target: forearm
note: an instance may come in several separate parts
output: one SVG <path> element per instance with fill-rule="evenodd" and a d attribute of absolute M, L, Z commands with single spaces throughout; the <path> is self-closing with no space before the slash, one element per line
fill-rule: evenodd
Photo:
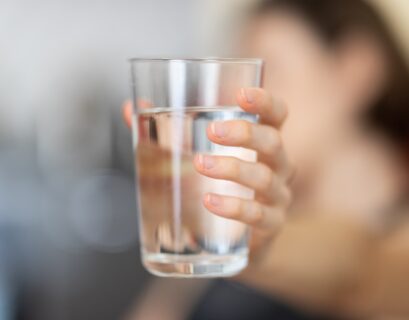
<path fill-rule="evenodd" d="M 349 293 L 355 290 L 366 271 L 366 264 L 370 259 L 376 243 L 376 237 L 364 227 L 336 215 L 304 215 L 294 219 L 290 219 L 266 253 L 267 259 L 263 259 L 263 264 L 257 266 L 257 270 L 249 269 L 244 276 L 248 283 L 256 286 L 297 306 L 319 312 L 341 312 L 343 308 L 343 298 Z"/>
<path fill-rule="evenodd" d="M 350 298 L 345 298 L 345 307 L 354 313 L 359 314 L 370 314 L 375 315 L 384 314 L 389 316 L 394 315 L 409 316 L 409 223 L 405 223 L 392 233 L 380 242 L 370 266 L 368 263 L 366 276 L 362 280 L 360 287 Z"/>
<path fill-rule="evenodd" d="M 383 314 L 388 315 L 409 315 L 409 222 L 386 237 L 377 236 L 366 228 L 337 216 L 314 215 L 290 220 L 269 251 L 271 257 L 250 281 L 265 290 L 303 308 L 324 313 L 328 312 L 355 318 Z"/>

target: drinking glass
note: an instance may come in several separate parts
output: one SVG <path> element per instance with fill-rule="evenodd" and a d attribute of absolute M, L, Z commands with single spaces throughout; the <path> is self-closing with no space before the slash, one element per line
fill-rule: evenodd
<path fill-rule="evenodd" d="M 237 96 L 241 87 L 259 87 L 261 83 L 263 62 L 259 59 L 212 58 L 200 59 L 144 59 L 136 58 L 130 60 L 133 97 L 133 137 L 135 156 L 136 185 L 140 223 L 140 233 L 142 261 L 147 270 L 158 276 L 185 277 L 224 277 L 236 274 L 247 266 L 249 229 L 242 223 L 217 216 L 206 209 L 203 204 L 203 197 L 208 192 L 248 199 L 254 199 L 254 191 L 234 182 L 206 177 L 196 171 L 193 164 L 193 159 L 196 153 L 216 155 L 231 156 L 248 161 L 256 161 L 256 152 L 245 148 L 224 146 L 210 142 L 206 134 L 206 129 L 212 121 L 221 121 L 237 119 L 253 122 L 257 122 L 257 116 L 245 112 L 237 106 Z"/>

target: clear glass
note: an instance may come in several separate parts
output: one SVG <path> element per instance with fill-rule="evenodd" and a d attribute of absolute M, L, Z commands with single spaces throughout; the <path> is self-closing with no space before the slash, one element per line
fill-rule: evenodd
<path fill-rule="evenodd" d="M 208 192 L 250 199 L 254 198 L 254 191 L 233 182 L 209 178 L 198 174 L 193 165 L 193 158 L 196 153 L 233 156 L 248 161 L 256 161 L 256 153 L 248 149 L 218 145 L 209 141 L 205 130 L 212 121 L 238 119 L 256 122 L 257 116 L 245 112 L 237 106 L 237 96 L 241 87 L 259 87 L 261 83 L 263 62 L 259 59 L 226 59 L 210 58 L 208 59 L 131 59 L 131 69 L 134 111 L 133 120 L 133 138 L 134 144 L 142 261 L 147 270 L 156 275 L 178 277 L 214 277 L 234 275 L 246 267 L 248 256 L 248 242 L 249 230 L 244 224 L 216 216 L 207 210 L 203 204 L 203 196 Z"/>

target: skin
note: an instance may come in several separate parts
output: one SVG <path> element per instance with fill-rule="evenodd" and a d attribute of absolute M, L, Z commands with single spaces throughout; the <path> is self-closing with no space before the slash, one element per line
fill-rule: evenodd
<path fill-rule="evenodd" d="M 231 180 L 256 190 L 256 196 L 254 201 L 208 193 L 203 196 L 203 205 L 211 212 L 222 217 L 242 222 L 248 225 L 252 228 L 250 243 L 251 252 L 250 259 L 254 268 L 263 265 L 263 256 L 267 261 L 269 256 L 268 251 L 274 237 L 284 222 L 287 210 L 291 200 L 291 192 L 287 183 L 293 173 L 282 144 L 279 130 L 287 115 L 287 110 L 284 104 L 278 102 L 274 103 L 271 94 L 261 88 L 243 88 L 237 95 L 237 104 L 247 112 L 259 115 L 259 124 L 255 124 L 242 120 L 236 121 L 214 122 L 210 124 L 206 131 L 209 140 L 222 145 L 243 147 L 257 151 L 258 155 L 258 162 L 253 163 L 230 157 L 203 155 L 199 154 L 195 156 L 194 163 L 196 170 L 200 173 L 211 178 Z M 136 309 L 131 311 L 127 319 L 162 319 L 165 314 L 167 319 L 182 319 L 186 317 L 191 306 L 207 285 L 204 281 L 192 283 L 191 281 L 178 282 L 178 296 L 165 293 L 174 291 L 174 280 L 164 279 L 155 279 L 146 291 L 142 302 Z M 132 123 L 132 106 L 130 102 L 126 102 L 123 107 L 123 117 L 126 125 L 131 129 Z M 163 294 L 161 308 L 157 309 L 152 301 L 157 301 Z M 246 274 L 251 275 L 253 270 L 242 273 L 238 278 L 245 280 Z"/>
<path fill-rule="evenodd" d="M 199 154 L 195 156 L 194 163 L 196 170 L 200 173 L 211 178 L 228 180 L 236 182 L 255 190 L 256 196 L 254 201 L 219 195 L 212 193 L 206 193 L 203 198 L 203 204 L 210 211 L 217 215 L 242 222 L 252 227 L 252 235 L 251 244 L 254 249 L 265 246 L 265 242 L 271 241 L 272 237 L 283 224 L 287 208 L 291 200 L 291 192 L 287 183 L 292 171 L 283 147 L 279 130 L 287 115 L 287 110 L 284 104 L 278 102 L 274 103 L 271 94 L 261 88 L 243 88 L 237 95 L 238 105 L 244 110 L 250 113 L 259 115 L 259 124 L 255 124 L 242 120 L 236 120 L 211 123 L 206 131 L 209 140 L 221 145 L 242 147 L 255 150 L 258 154 L 258 161 L 253 163 L 245 161 L 232 157 L 203 155 Z M 127 126 L 131 127 L 132 108 L 130 103 L 125 103 L 123 111 L 124 119 Z"/>
<path fill-rule="evenodd" d="M 260 124 L 251 124 L 241 120 L 210 124 L 206 131 L 208 138 L 215 143 L 231 146 L 241 146 L 258 151 L 258 163 L 249 163 L 234 158 L 197 155 L 193 163 L 198 172 L 211 178 L 232 180 L 256 190 L 256 200 L 252 201 L 206 193 L 203 199 L 204 206 L 214 214 L 246 223 L 253 229 L 250 265 L 237 279 L 306 310 L 360 318 L 380 316 L 409 315 L 409 282 L 406 275 L 409 268 L 409 223 L 405 220 L 400 221 L 396 228 L 386 229 L 393 219 L 386 212 L 395 204 L 406 182 L 405 167 L 396 151 L 381 133 L 363 127 L 359 121 L 360 115 L 368 109 L 388 81 L 388 58 L 381 43 L 372 35 L 353 31 L 330 49 L 300 17 L 286 12 L 277 12 L 259 17 L 250 24 L 244 35 L 242 50 L 245 55 L 261 57 L 266 61 L 265 89 L 245 88 L 237 94 L 237 102 L 244 111 L 260 115 Z M 132 111 L 128 102 L 123 108 L 125 123 L 130 126 Z M 288 158 L 298 170 L 293 180 L 293 167 Z"/>

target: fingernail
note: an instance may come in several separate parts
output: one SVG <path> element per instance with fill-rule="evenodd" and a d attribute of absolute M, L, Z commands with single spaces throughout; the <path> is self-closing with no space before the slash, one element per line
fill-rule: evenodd
<path fill-rule="evenodd" d="M 211 156 L 199 155 L 198 156 L 198 161 L 201 167 L 205 169 L 210 169 L 215 165 L 215 161 Z"/>
<path fill-rule="evenodd" d="M 214 195 L 208 194 L 206 197 L 206 201 L 213 206 L 215 206 L 216 207 L 221 205 L 222 203 L 222 198 L 216 195 Z"/>
<path fill-rule="evenodd" d="M 252 90 L 253 89 L 246 88 L 242 88 L 241 90 L 241 94 L 244 99 L 245 99 L 247 103 L 252 104 L 254 101 L 254 96 Z"/>
<path fill-rule="evenodd" d="M 214 121 L 216 122 L 212 122 L 210 126 L 211 132 L 215 135 L 220 138 L 224 137 L 228 134 L 227 133 L 226 127 L 224 123 L 219 121 Z"/>

